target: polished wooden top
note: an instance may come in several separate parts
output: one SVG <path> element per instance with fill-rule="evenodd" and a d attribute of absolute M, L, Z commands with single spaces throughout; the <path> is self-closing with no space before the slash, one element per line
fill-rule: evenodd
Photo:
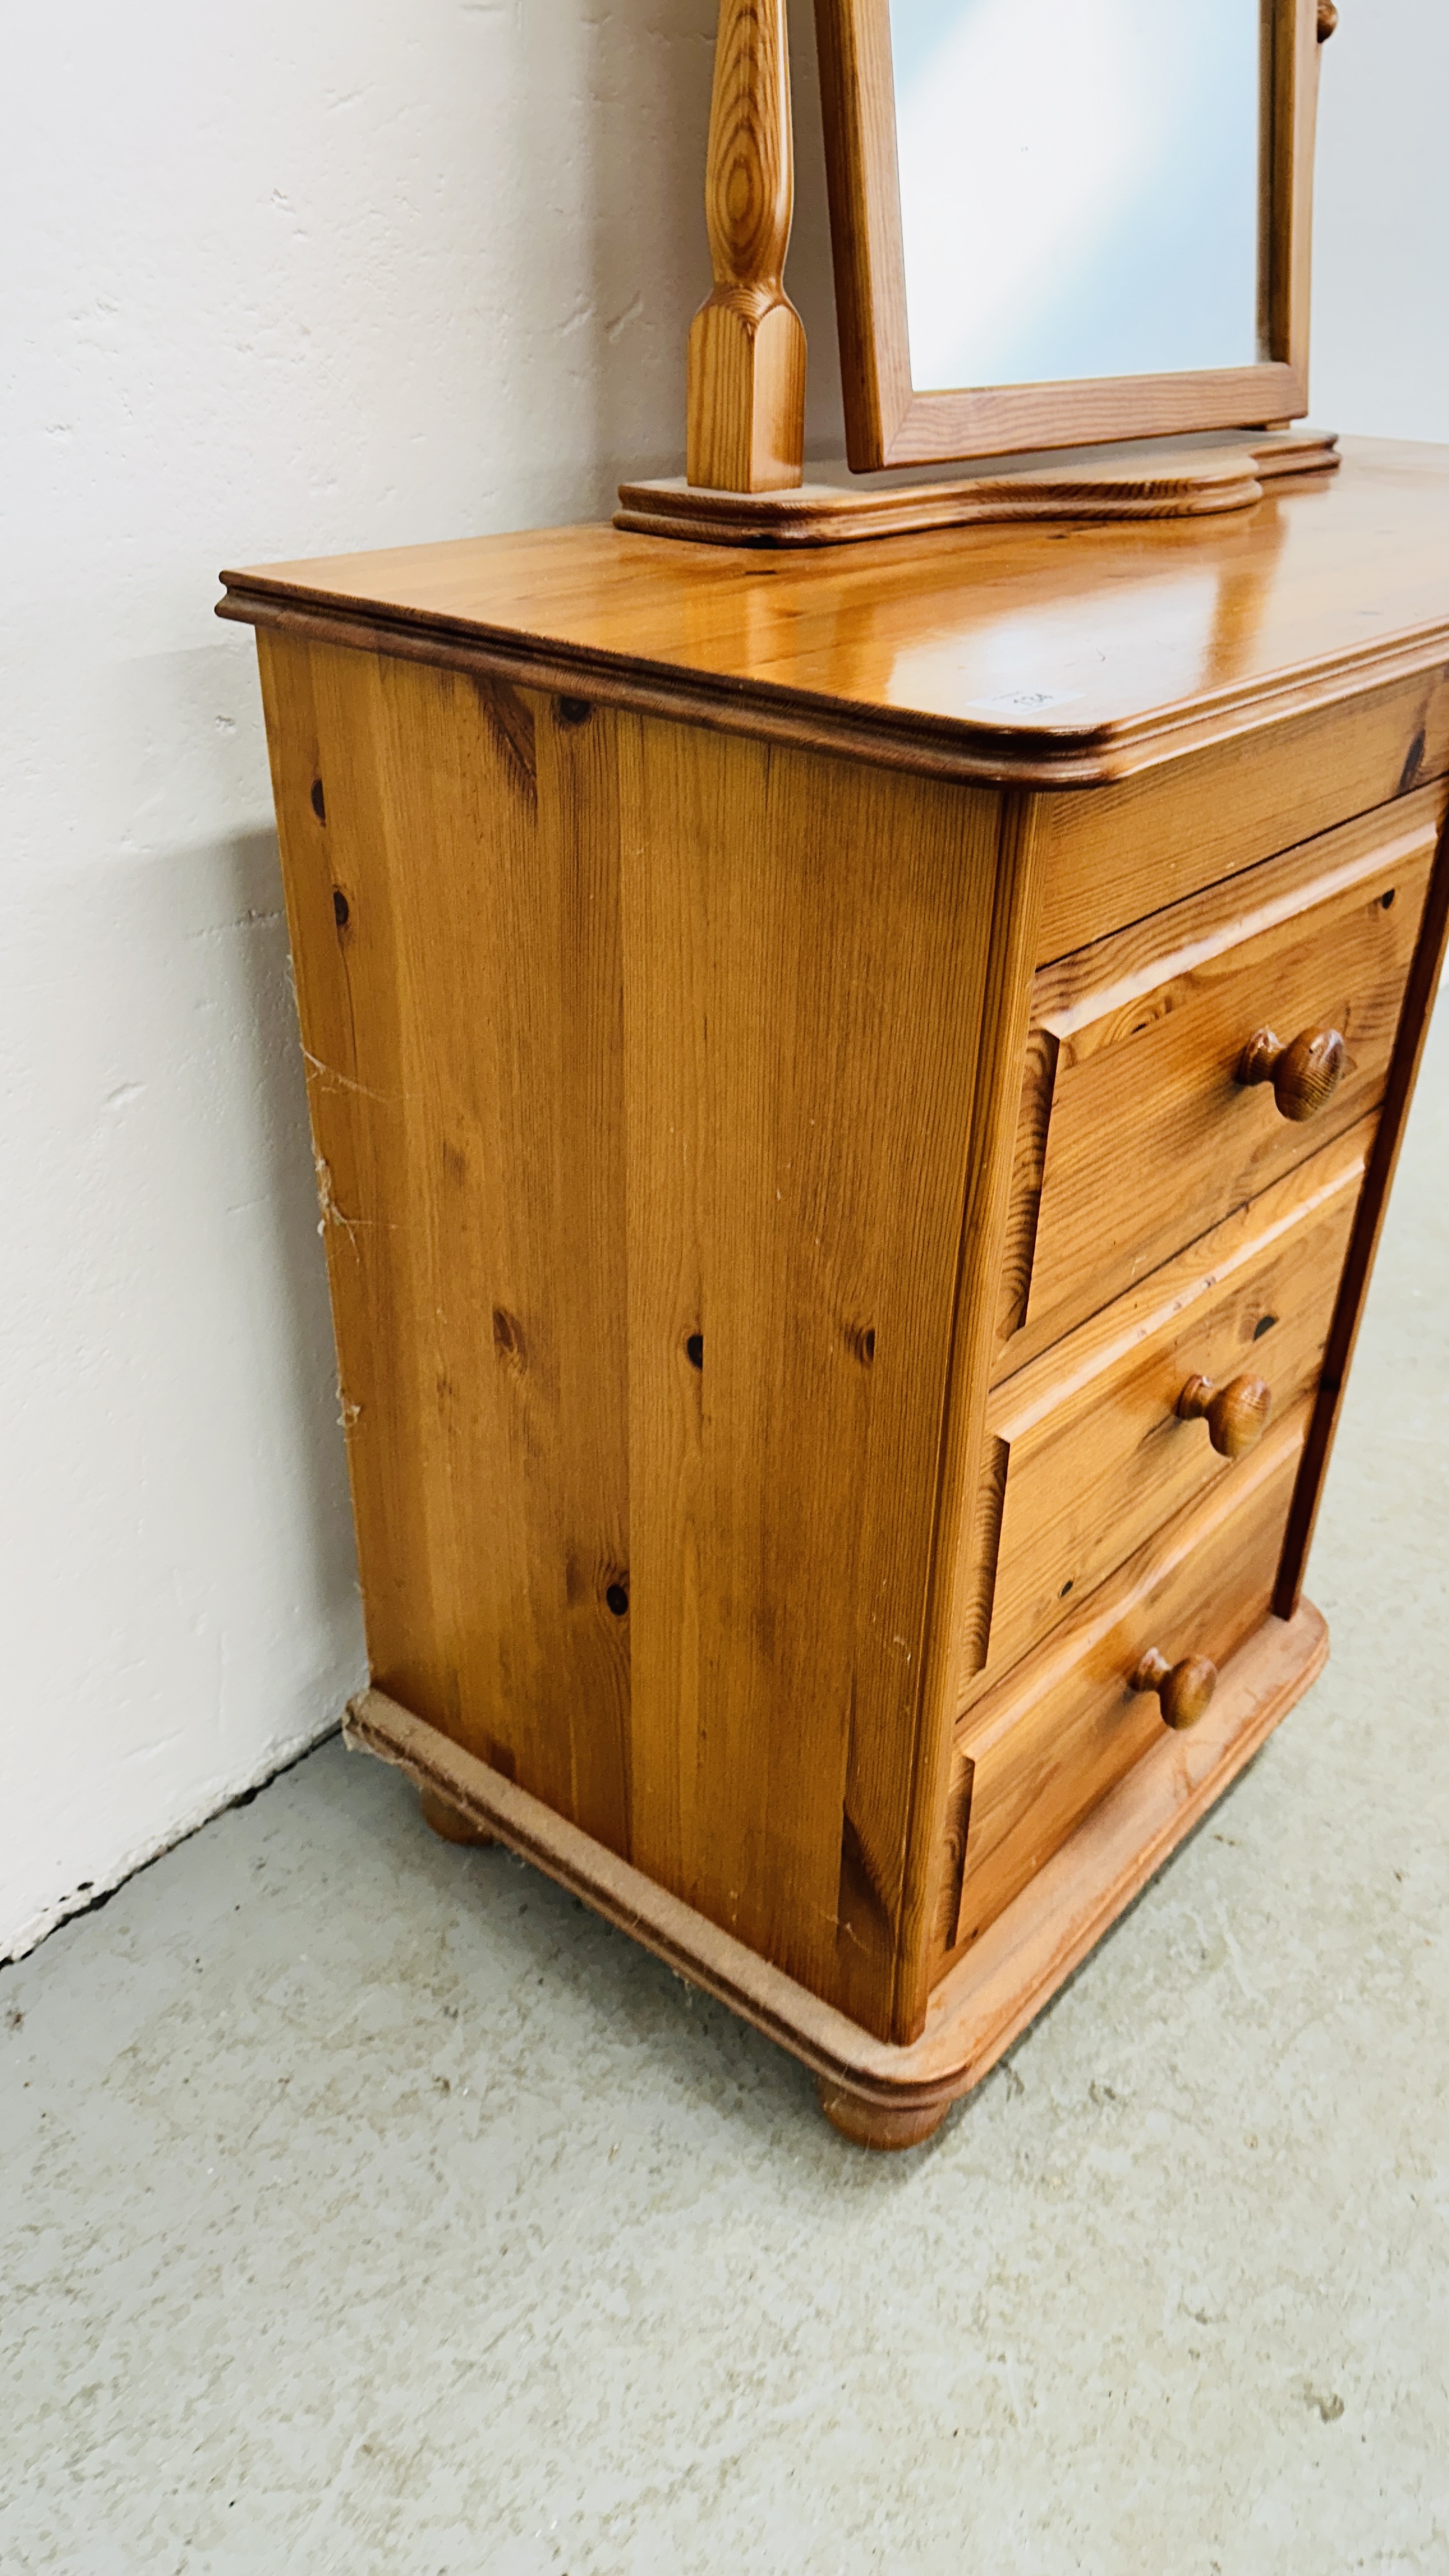
<path fill-rule="evenodd" d="M 1254 508 L 1219 519 L 1110 526 L 985 526 L 809 552 L 754 553 L 630 534 L 602 524 L 465 540 L 230 572 L 218 614 L 451 661 L 483 659 L 525 681 L 961 775 L 1069 785 L 1121 777 L 1177 753 L 1449 660 L 1449 447 L 1348 440 L 1341 472 L 1270 489 Z"/>

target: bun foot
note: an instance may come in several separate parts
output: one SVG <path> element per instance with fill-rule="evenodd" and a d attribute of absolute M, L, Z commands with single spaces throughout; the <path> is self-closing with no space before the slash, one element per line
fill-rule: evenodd
<path fill-rule="evenodd" d="M 868 2102 L 821 2077 L 816 2078 L 821 2109 L 832 2125 L 853 2143 L 880 2152 L 899 2151 L 924 2143 L 942 2123 L 951 2105 L 949 2100 L 924 2107 L 889 2107 Z"/>
<path fill-rule="evenodd" d="M 465 1846 L 489 1846 L 496 1838 L 435 1791 L 424 1787 L 419 1790 L 421 1810 L 425 1822 L 440 1837 L 454 1844 Z"/>

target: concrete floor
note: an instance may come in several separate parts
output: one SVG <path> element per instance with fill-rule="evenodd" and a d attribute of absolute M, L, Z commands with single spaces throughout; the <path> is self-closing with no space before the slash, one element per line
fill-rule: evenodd
<path fill-rule="evenodd" d="M 1449 1763 L 1449 1010 L 1427 1066 L 1314 1564 L 1313 1592 L 1334 1623 L 1335 1661 L 1242 1783 L 975 2098 L 916 2156 L 872 2160 L 828 2131 L 803 2071 L 515 1861 L 438 1845 L 398 1776 L 331 1743 L 243 1809 L 228 1813 L 1 1978 L 0 2568 L 93 2576 L 386 2569 L 388 2575 L 849 2576 L 867 2570 L 1270 2576 L 1449 2569 L 1449 1958 L 1445 1938 Z"/>

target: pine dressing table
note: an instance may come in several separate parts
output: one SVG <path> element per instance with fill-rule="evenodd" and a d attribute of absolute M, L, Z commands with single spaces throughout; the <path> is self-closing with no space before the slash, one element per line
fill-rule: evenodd
<path fill-rule="evenodd" d="M 1314 1519 L 1449 923 L 1449 449 L 1298 441 L 1280 429 L 1152 475 L 1139 456 L 1046 471 L 1024 512 L 977 476 L 867 543 L 826 544 L 809 486 L 736 479 L 625 491 L 623 521 L 229 573 L 221 613 L 257 628 L 373 1671 L 349 1735 L 410 1772 L 439 1831 L 520 1851 L 804 2060 L 836 2125 L 866 2145 L 912 2145 L 978 2080 L 1237 1773 L 1322 1667 L 1327 1636 L 1301 1589 Z M 714 522 L 685 541 L 649 531 L 680 507 Z"/>

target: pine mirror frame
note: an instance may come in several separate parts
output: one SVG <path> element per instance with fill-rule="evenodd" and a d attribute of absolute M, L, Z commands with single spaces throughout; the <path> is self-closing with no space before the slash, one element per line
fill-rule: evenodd
<path fill-rule="evenodd" d="M 1264 0 L 1259 215 L 1258 362 L 1238 367 L 1028 384 L 917 390 L 911 374 L 889 0 L 815 0 L 848 457 L 856 472 L 1149 437 L 1287 425 L 1307 410 L 1313 163 L 1320 44 L 1337 22 L 1331 0 Z"/>

